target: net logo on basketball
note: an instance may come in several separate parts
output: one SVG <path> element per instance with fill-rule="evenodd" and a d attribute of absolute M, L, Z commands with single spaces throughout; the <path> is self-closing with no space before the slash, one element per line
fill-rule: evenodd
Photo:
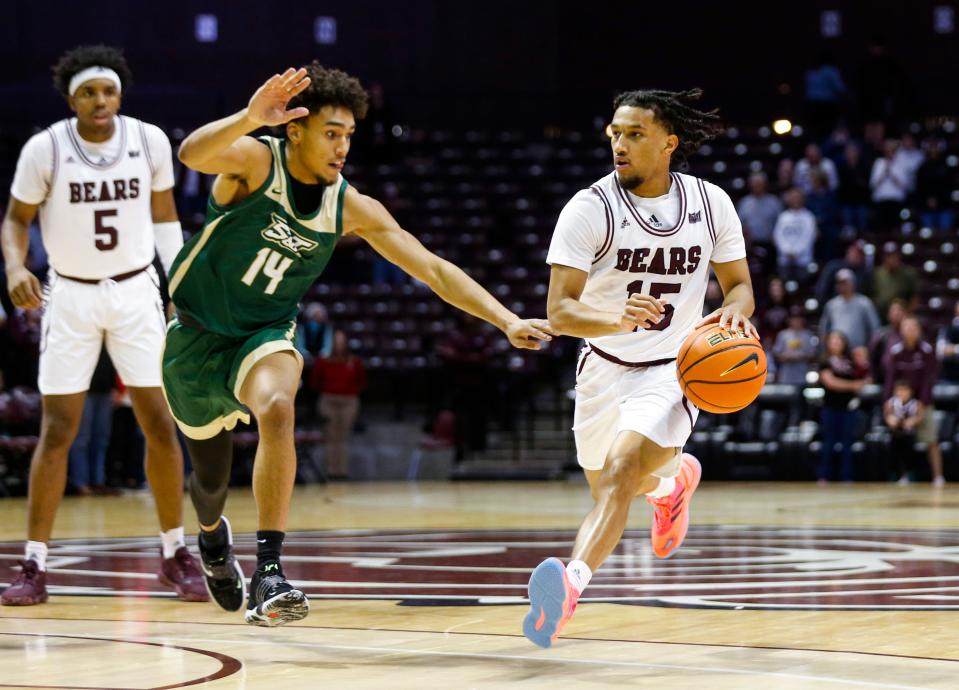
<path fill-rule="evenodd" d="M 281 217 L 274 212 L 271 216 L 272 224 L 260 233 L 267 240 L 274 242 L 291 251 L 298 257 L 302 256 L 301 252 L 306 252 L 314 250 L 320 245 L 316 242 L 300 235 Z"/>

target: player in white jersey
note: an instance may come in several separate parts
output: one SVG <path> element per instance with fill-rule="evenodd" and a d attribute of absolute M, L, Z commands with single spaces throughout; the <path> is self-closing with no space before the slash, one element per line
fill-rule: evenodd
<path fill-rule="evenodd" d="M 615 171 L 574 196 L 560 215 L 546 260 L 552 265 L 547 310 L 554 331 L 586 339 L 577 367 L 574 431 L 579 463 L 584 469 L 596 504 L 579 529 L 569 565 L 553 557 L 537 566 L 528 584 L 531 609 L 524 622 L 524 635 L 540 646 L 549 647 L 571 615 L 590 577 L 620 542 L 632 501 L 644 493 L 654 508 L 653 549 L 658 557 L 668 557 L 682 541 L 688 527 L 689 501 L 702 473 L 697 459 L 681 451 L 694 426 L 699 411 L 681 394 L 674 363 L 680 346 L 694 327 L 712 321 L 759 336 L 750 322 L 754 303 L 741 226 L 727 193 L 704 180 L 670 171 L 671 160 L 682 160 L 718 131 L 717 115 L 691 106 L 702 93 L 692 92 L 638 91 L 623 93 L 614 100 L 615 113 L 607 132 L 611 140 Z M 701 315 L 711 267 L 726 295 L 723 306 L 705 318 Z"/>
<path fill-rule="evenodd" d="M 168 268 L 183 241 L 174 203 L 171 144 L 159 128 L 118 114 L 122 89 L 130 82 L 130 71 L 120 51 L 106 46 L 83 46 L 66 53 L 54 68 L 54 83 L 77 116 L 52 125 L 28 140 L 20 156 L 0 237 L 10 298 L 18 308 L 43 310 L 39 386 L 44 402 L 40 437 L 31 462 L 28 509 L 28 539 L 21 573 L 0 597 L 3 605 L 30 605 L 46 602 L 46 556 L 54 520 L 65 487 L 68 452 L 77 433 L 91 377 L 104 344 L 131 395 L 133 409 L 147 440 L 146 473 L 152 489 L 161 528 L 162 556 L 158 578 L 186 601 L 206 601 L 208 597 L 199 568 L 184 544 L 182 523 L 183 459 L 170 413 L 161 392 L 160 357 L 166 327 L 157 276 L 152 264 L 156 253 Z M 51 269 L 44 289 L 26 266 L 30 225 L 38 214 Z"/>

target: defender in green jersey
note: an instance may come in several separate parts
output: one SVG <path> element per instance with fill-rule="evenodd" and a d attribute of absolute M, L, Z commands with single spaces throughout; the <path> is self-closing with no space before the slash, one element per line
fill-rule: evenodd
<path fill-rule="evenodd" d="M 245 595 L 243 575 L 232 552 L 230 526 L 223 514 L 232 458 L 232 430 L 238 421 L 256 417 L 261 435 L 254 464 L 253 488 L 258 510 L 257 569 L 252 579 L 245 617 L 248 623 L 273 626 L 305 617 L 309 609 L 305 595 L 285 581 L 279 559 L 296 467 L 294 444 L 294 400 L 303 363 L 292 343 L 297 304 L 326 265 L 336 243 L 342 234 L 353 233 L 367 241 L 378 253 L 430 287 L 444 300 L 500 328 L 515 347 L 538 349 L 538 340 L 552 338 L 546 320 L 521 320 L 457 267 L 430 252 L 399 225 L 380 203 L 349 186 L 341 175 L 357 120 L 365 116 L 368 98 L 356 78 L 314 64 L 272 76 L 253 96 L 245 110 L 199 128 L 184 141 L 179 152 L 180 161 L 201 172 L 216 175 L 204 230 L 183 247 L 170 272 L 170 291 L 178 316 L 169 326 L 163 358 L 163 387 L 173 415 L 188 441 L 194 468 L 189 490 L 201 526 L 199 542 L 206 582 L 215 600 L 226 610 L 239 610 Z M 286 139 L 248 137 L 258 127 L 285 125 Z"/>

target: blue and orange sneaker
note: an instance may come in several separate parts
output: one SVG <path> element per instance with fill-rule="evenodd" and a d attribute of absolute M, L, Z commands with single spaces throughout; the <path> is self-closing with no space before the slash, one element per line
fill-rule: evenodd
<path fill-rule="evenodd" d="M 699 484 L 702 472 L 701 463 L 693 456 L 685 452 L 682 457 L 680 473 L 676 478 L 676 487 L 670 496 L 659 498 L 647 497 L 647 501 L 654 507 L 654 518 L 651 530 L 651 540 L 653 551 L 658 558 L 668 558 L 682 543 L 689 528 L 689 505 L 692 495 Z"/>
<path fill-rule="evenodd" d="M 570 618 L 575 610 L 579 594 L 569 581 L 564 564 L 557 558 L 548 558 L 533 570 L 528 586 L 528 595 L 531 606 L 530 611 L 524 619 L 523 628 L 524 635 L 533 643 L 544 648 L 550 647 Z"/>

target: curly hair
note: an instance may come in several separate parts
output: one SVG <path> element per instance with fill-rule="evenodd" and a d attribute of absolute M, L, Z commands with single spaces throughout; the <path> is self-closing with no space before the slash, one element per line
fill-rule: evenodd
<path fill-rule="evenodd" d="M 646 108 L 653 112 L 656 120 L 671 134 L 675 134 L 679 139 L 679 144 L 673 155 L 681 165 L 685 165 L 689 156 L 693 154 L 706 142 L 714 138 L 723 131 L 717 110 L 704 111 L 693 107 L 690 103 L 701 99 L 703 91 L 697 88 L 684 91 L 676 92 L 661 90 L 640 90 L 621 93 L 614 100 L 614 109 L 624 106 Z"/>
<path fill-rule="evenodd" d="M 366 117 L 368 106 L 368 96 L 358 79 L 340 70 L 329 68 L 325 68 L 315 60 L 311 64 L 304 66 L 311 81 L 309 87 L 290 101 L 287 107 L 291 109 L 298 107 L 305 107 L 314 115 L 325 106 L 337 106 L 349 109 L 358 121 Z"/>
<path fill-rule="evenodd" d="M 56 89 L 65 97 L 69 97 L 69 83 L 72 77 L 79 72 L 91 66 L 103 66 L 114 70 L 120 78 L 121 85 L 124 90 L 132 84 L 132 73 L 121 50 L 110 46 L 100 44 L 79 46 L 65 53 L 52 68 L 53 82 Z"/>

